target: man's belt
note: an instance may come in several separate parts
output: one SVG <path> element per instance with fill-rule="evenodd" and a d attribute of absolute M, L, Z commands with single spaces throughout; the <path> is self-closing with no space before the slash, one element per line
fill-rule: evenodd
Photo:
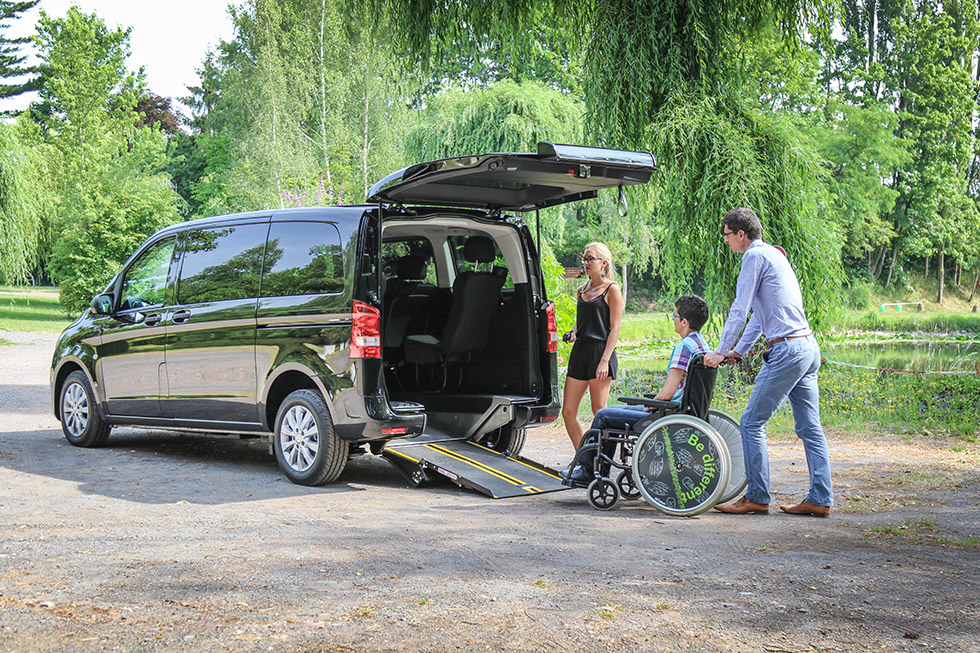
<path fill-rule="evenodd" d="M 768 341 L 768 344 L 770 347 L 774 345 L 788 340 L 795 339 L 804 338 L 808 337 L 812 335 L 811 333 L 807 333 L 807 334 L 788 336 L 773 339 Z"/>

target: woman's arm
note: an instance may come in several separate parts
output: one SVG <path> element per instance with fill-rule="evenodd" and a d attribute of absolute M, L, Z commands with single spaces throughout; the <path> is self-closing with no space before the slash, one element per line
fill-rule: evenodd
<path fill-rule="evenodd" d="M 597 367 L 596 374 L 597 379 L 607 378 L 609 373 L 609 362 L 618 341 L 624 307 L 624 300 L 618 284 L 612 284 L 605 297 L 610 310 L 610 332 L 600 361 Z"/>

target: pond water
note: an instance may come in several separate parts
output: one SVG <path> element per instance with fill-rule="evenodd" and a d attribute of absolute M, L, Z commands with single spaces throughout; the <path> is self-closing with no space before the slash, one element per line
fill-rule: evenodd
<path fill-rule="evenodd" d="M 839 341 L 823 343 L 821 349 L 823 357 L 828 360 L 884 368 L 929 371 L 969 371 L 980 372 L 980 342 L 972 341 L 922 340 L 924 341 L 889 341 L 885 342 L 851 341 Z"/>
<path fill-rule="evenodd" d="M 881 341 L 853 340 L 836 340 L 820 344 L 823 358 L 830 361 L 881 368 L 930 371 L 967 371 L 980 372 L 980 341 L 923 340 Z M 649 347 L 634 347 L 619 355 L 620 367 L 626 369 L 649 369 L 657 371 L 665 371 L 671 347 L 662 345 Z"/>

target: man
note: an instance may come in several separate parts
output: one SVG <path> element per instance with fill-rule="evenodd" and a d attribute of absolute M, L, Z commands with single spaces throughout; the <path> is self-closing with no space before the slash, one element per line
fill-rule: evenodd
<path fill-rule="evenodd" d="M 797 435 L 803 442 L 810 476 L 809 493 L 800 504 L 779 506 L 786 513 L 824 517 L 830 514 L 833 498 L 827 443 L 819 420 L 819 394 L 817 374 L 820 364 L 820 352 L 805 316 L 798 280 L 785 255 L 778 249 L 761 240 L 761 224 L 756 214 L 748 208 L 736 208 L 725 215 L 722 222 L 724 239 L 734 252 L 743 255 L 736 293 L 716 351 L 705 356 L 705 364 L 716 368 L 725 358 L 739 360 L 763 332 L 770 345 L 740 423 L 747 478 L 746 494 L 734 504 L 714 506 L 719 511 L 732 514 L 769 513 L 769 468 L 765 424 L 788 397 L 792 407 Z M 739 342 L 733 345 L 751 310 L 751 316 Z"/>

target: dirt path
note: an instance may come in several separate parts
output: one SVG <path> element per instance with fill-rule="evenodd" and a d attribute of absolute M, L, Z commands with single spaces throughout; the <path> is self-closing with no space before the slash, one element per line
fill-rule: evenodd
<path fill-rule="evenodd" d="M 708 514 L 695 519 L 668 518 L 635 501 L 603 514 L 590 509 L 581 490 L 497 501 L 447 485 L 412 490 L 382 458 L 362 457 L 352 461 L 340 482 L 322 489 L 289 484 L 260 444 L 127 429 L 115 430 L 106 449 L 84 450 L 68 446 L 49 410 L 48 372 L 54 337 L 0 335 L 21 344 L 0 347 L 0 651 L 79 650 L 447 651 L 454 650 L 691 651 L 980 651 L 980 447 L 962 441 L 830 433 L 839 507 L 829 519 Z M 771 453 L 776 504 L 801 497 L 807 481 L 801 446 L 787 438 L 773 443 Z M 571 457 L 562 431 L 554 428 L 532 432 L 526 455 L 559 467 Z"/>

